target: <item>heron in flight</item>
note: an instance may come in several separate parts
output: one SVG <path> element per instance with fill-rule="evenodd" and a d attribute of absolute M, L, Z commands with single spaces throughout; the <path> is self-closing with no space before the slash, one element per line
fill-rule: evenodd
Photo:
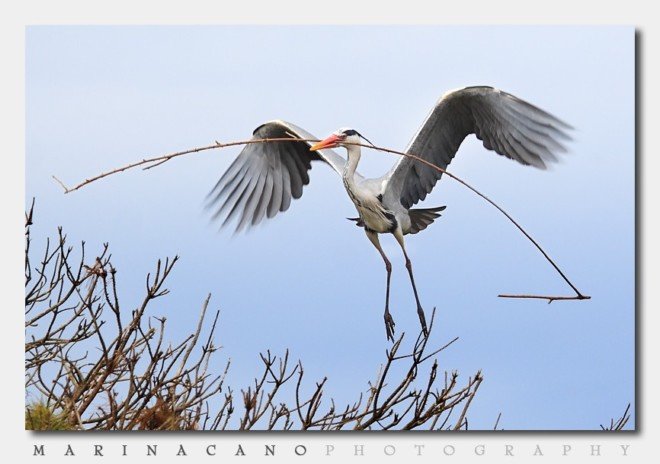
<path fill-rule="evenodd" d="M 411 208 L 427 196 L 443 174 L 409 157 L 402 157 L 383 177 L 367 179 L 356 171 L 361 155 L 360 143 L 366 139 L 355 129 L 343 128 L 316 144 L 298 139 L 318 139 L 304 130 L 286 121 L 274 120 L 259 126 L 253 133 L 253 140 L 290 137 L 291 141 L 247 144 L 209 194 L 209 204 L 217 209 L 213 218 L 224 217 L 223 227 L 235 218 L 237 232 L 288 210 L 292 200 L 302 197 L 304 186 L 309 183 L 309 171 L 316 160 L 330 166 L 341 178 L 347 193 L 357 210 L 358 218 L 351 218 L 361 227 L 384 261 L 387 274 L 384 317 L 387 338 L 393 341 L 394 321 L 389 310 L 390 281 L 392 267 L 379 242 L 379 234 L 392 233 L 402 250 L 416 302 L 417 312 L 424 334 L 428 334 L 426 321 L 415 282 L 411 261 L 406 251 L 404 236 L 425 230 L 446 207 Z M 557 161 L 557 154 L 566 150 L 561 141 L 570 139 L 566 132 L 571 127 L 554 116 L 515 96 L 491 87 L 473 86 L 445 93 L 436 104 L 406 149 L 406 153 L 415 155 L 443 169 L 447 168 L 465 137 L 472 133 L 483 142 L 484 147 L 519 163 L 543 169 L 550 163 Z M 346 159 L 331 149 L 339 147 L 347 149 Z"/>

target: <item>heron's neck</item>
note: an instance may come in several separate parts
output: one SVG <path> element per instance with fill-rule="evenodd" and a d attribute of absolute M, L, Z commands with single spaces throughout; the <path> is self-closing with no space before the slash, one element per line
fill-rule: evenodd
<path fill-rule="evenodd" d="M 361 157 L 361 151 L 360 146 L 354 145 L 347 145 L 347 162 L 344 168 L 343 175 L 344 180 L 350 185 L 354 185 L 354 176 L 359 162 Z"/>

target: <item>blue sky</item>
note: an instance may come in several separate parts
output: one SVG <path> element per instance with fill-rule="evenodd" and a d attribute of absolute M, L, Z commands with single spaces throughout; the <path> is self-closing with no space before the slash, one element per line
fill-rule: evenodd
<path fill-rule="evenodd" d="M 470 427 L 491 429 L 500 411 L 504 429 L 593 429 L 621 413 L 634 394 L 634 30 L 620 27 L 327 27 L 31 27 L 26 35 L 26 203 L 37 197 L 35 237 L 44 237 L 63 225 L 72 242 L 86 240 L 90 251 L 110 242 L 125 308 L 137 305 L 142 296 L 144 276 L 160 257 L 182 256 L 170 281 L 171 294 L 153 312 L 167 316 L 171 338 L 181 339 L 192 329 L 204 297 L 212 292 L 212 307 L 221 309 L 221 360 L 233 358 L 228 382 L 236 388 L 247 386 L 259 365 L 258 353 L 266 349 L 302 360 L 310 383 L 328 375 L 327 393 L 341 402 L 353 401 L 375 375 L 387 346 L 381 317 L 385 277 L 380 257 L 360 230 L 344 219 L 355 212 L 336 174 L 325 166 L 314 166 L 304 194 L 288 211 L 245 235 L 220 232 L 203 206 L 203 199 L 240 149 L 209 152 L 173 161 L 154 170 L 123 173 L 66 196 L 50 177 L 54 174 L 71 184 L 93 174 L 149 156 L 207 144 L 248 138 L 256 125 L 273 118 L 287 119 L 322 138 L 341 126 L 352 126 L 378 145 L 403 149 L 435 101 L 447 90 L 468 85 L 494 85 L 554 113 L 575 127 L 569 153 L 549 172 L 525 168 L 485 150 L 473 137 L 464 142 L 450 169 L 506 208 L 544 247 L 591 301 L 546 303 L 497 299 L 497 293 L 571 294 L 563 282 L 526 239 L 494 209 L 450 179 L 443 179 L 423 204 L 427 206 L 447 205 L 446 213 L 424 232 L 406 240 L 427 314 L 435 306 L 439 311 L 432 344 L 440 345 L 457 336 L 461 339 L 439 356 L 441 369 L 458 370 L 465 378 L 481 368 L 486 378 L 470 412 Z M 414 301 L 399 248 L 391 236 L 381 240 L 393 264 L 391 307 L 398 331 L 415 332 L 418 327 Z M 370 177 L 382 174 L 398 159 L 393 155 L 365 152 L 359 170 Z"/>

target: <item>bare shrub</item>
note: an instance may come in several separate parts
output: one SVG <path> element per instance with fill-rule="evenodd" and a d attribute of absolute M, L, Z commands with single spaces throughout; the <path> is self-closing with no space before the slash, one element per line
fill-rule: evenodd
<path fill-rule="evenodd" d="M 210 367 L 210 361 L 219 352 L 214 340 L 220 312 L 207 315 L 210 295 L 203 302 L 196 327 L 181 343 L 166 341 L 166 318 L 149 314 L 154 302 L 168 294 L 165 284 L 177 261 L 177 257 L 157 261 L 154 272 L 147 274 L 145 295 L 137 308 L 129 309 L 121 305 L 108 244 L 104 244 L 98 255 L 90 259 L 84 241 L 75 252 L 60 227 L 55 240 L 48 239 L 37 259 L 33 258 L 31 230 L 34 208 L 30 207 L 25 219 L 25 348 L 26 428 L 36 430 L 239 430 L 440 429 L 467 429 L 466 415 L 483 379 L 479 371 L 460 386 L 458 372 L 440 374 L 436 355 L 456 340 L 428 353 L 428 338 L 419 334 L 409 353 L 400 354 L 404 334 L 388 349 L 378 376 L 357 397 L 354 403 L 338 407 L 333 399 L 325 400 L 327 377 L 314 383 L 307 395 L 302 362 L 291 362 L 288 351 L 279 357 L 268 351 L 260 355 L 263 366 L 251 385 L 237 393 L 224 383 L 231 363 L 216 373 Z"/>

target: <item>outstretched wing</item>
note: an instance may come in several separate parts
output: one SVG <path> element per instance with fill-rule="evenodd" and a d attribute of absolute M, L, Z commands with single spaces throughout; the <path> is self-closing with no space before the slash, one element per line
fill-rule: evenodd
<path fill-rule="evenodd" d="M 449 165 L 465 137 L 473 132 L 483 143 L 484 147 L 522 164 L 544 169 L 548 163 L 557 161 L 557 153 L 566 151 L 560 140 L 571 140 L 565 131 L 572 128 L 547 112 L 508 93 L 487 86 L 475 86 L 447 93 L 437 103 L 411 142 L 406 152 L 420 157 L 444 169 Z M 388 174 L 388 193 L 399 200 L 404 207 L 409 208 L 431 192 L 442 173 L 412 159 L 403 157 Z"/>
<path fill-rule="evenodd" d="M 291 138 L 291 141 L 247 144 L 217 183 L 207 197 L 209 206 L 215 209 L 214 219 L 223 218 L 222 226 L 227 225 L 232 219 L 237 218 L 236 231 L 259 224 L 265 217 L 271 218 L 289 208 L 292 199 L 300 198 L 303 192 L 303 187 L 309 183 L 309 172 L 313 161 L 323 161 L 331 166 L 338 174 L 342 172 L 346 160 L 331 150 L 310 151 L 311 142 L 297 141 L 295 139 L 317 139 L 311 134 L 288 122 L 276 120 L 267 122 L 254 130 L 252 140 L 271 138 Z"/>

